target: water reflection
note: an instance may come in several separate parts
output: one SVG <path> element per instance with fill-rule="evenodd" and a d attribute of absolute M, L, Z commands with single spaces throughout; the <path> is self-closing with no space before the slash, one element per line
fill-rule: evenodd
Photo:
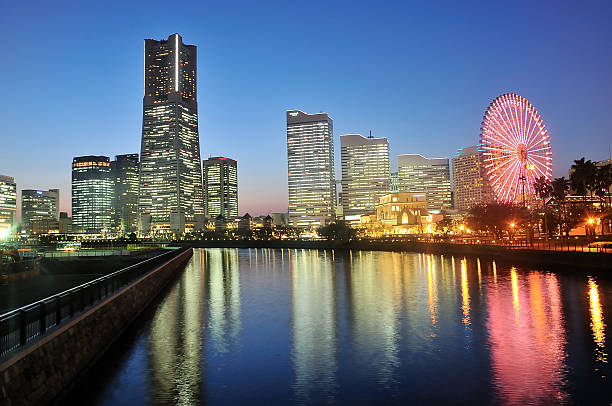
<path fill-rule="evenodd" d="M 292 330 L 293 344 L 292 357 L 294 364 L 294 372 L 295 378 L 294 387 L 296 400 L 300 403 L 306 404 L 319 403 L 323 401 L 332 401 L 335 395 L 336 385 L 336 348 L 337 344 L 336 329 L 335 290 L 332 264 L 326 259 L 326 255 L 321 255 L 316 251 L 299 251 L 290 259 L 292 302 Z"/>
<path fill-rule="evenodd" d="M 560 403 L 566 399 L 566 371 L 565 360 L 567 355 L 565 351 L 566 341 L 559 283 L 556 275 L 533 272 L 526 274 L 519 274 L 516 268 L 511 268 L 509 278 L 500 278 L 499 284 L 490 288 L 487 293 L 488 310 L 489 314 L 487 326 L 489 331 L 491 359 L 497 398 L 505 404 L 520 405 L 525 404 Z M 512 294 L 508 296 L 508 287 Z"/>
<path fill-rule="evenodd" d="M 83 397 L 71 403 L 118 404 L 146 403 L 151 404 L 385 404 L 389 403 L 446 404 L 512 404 L 609 403 L 603 377 L 608 375 L 606 328 L 604 317 L 610 305 L 610 282 L 573 274 L 569 276 L 514 267 L 484 259 L 391 252 L 238 249 L 199 249 L 178 281 L 153 308 L 148 324 L 119 359 L 112 360 L 85 387 Z"/>
<path fill-rule="evenodd" d="M 589 305 L 591 321 L 590 324 L 592 330 L 593 338 L 596 347 L 595 351 L 596 359 L 599 362 L 607 363 L 607 355 L 605 351 L 605 324 L 603 320 L 603 317 L 599 294 L 599 289 L 597 284 L 592 277 L 588 277 L 589 299 Z"/>
<path fill-rule="evenodd" d="M 150 402 L 154 404 L 166 404 L 189 405 L 198 403 L 201 399 L 200 387 L 202 380 L 201 362 L 202 358 L 201 334 L 204 313 L 202 305 L 204 292 L 204 273 L 200 272 L 202 265 L 207 262 L 205 256 L 200 252 L 195 255 L 184 272 L 181 283 L 174 289 L 169 292 L 167 296 L 160 304 L 152 320 L 149 338 L 149 355 L 150 365 L 148 369 L 151 381 L 150 392 Z"/>

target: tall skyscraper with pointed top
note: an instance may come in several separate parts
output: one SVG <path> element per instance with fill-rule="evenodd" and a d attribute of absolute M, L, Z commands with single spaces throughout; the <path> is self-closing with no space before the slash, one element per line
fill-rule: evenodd
<path fill-rule="evenodd" d="M 195 215 L 204 213 L 201 165 L 198 126 L 196 77 L 197 67 L 197 46 L 183 44 L 181 36 L 175 33 L 166 40 L 145 39 L 145 92 L 143 102 L 143 117 L 138 205 L 140 229 L 141 234 L 171 232 L 182 233 L 189 224 L 193 224 Z"/>

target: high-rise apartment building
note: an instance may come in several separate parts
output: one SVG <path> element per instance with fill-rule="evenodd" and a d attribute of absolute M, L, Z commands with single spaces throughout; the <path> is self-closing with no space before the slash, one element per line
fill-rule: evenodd
<path fill-rule="evenodd" d="M 17 197 L 16 184 L 13 177 L 0 175 L 0 238 L 5 237 L 15 232 L 16 207 Z"/>
<path fill-rule="evenodd" d="M 59 220 L 59 189 L 51 189 L 47 191 L 43 190 L 35 190 L 27 189 L 21 191 L 21 211 L 22 223 L 25 227 L 27 229 L 31 231 L 33 226 L 33 222 L 43 220 Z"/>
<path fill-rule="evenodd" d="M 85 233 L 104 233 L 109 232 L 112 224 L 111 219 L 114 184 L 111 171 L 109 157 L 103 156 L 83 156 L 73 158 L 72 167 L 72 221 L 73 231 Z"/>
<path fill-rule="evenodd" d="M 359 220 L 361 215 L 374 212 L 381 196 L 387 194 L 389 190 L 390 175 L 389 166 L 389 145 L 386 138 L 366 138 L 358 134 L 340 135 L 341 151 L 342 181 L 342 201 L 344 220 Z"/>
<path fill-rule="evenodd" d="M 123 235 L 137 231 L 138 227 L 138 199 L 139 165 L 139 154 L 116 155 L 115 161 L 111 161 L 111 172 L 114 185 L 112 208 L 112 221 L 113 227 L 119 234 Z"/>
<path fill-rule="evenodd" d="M 145 39 L 145 92 L 143 100 L 143 118 L 138 208 L 140 219 L 140 229 L 142 233 L 171 231 L 179 233 L 183 231 L 186 223 L 193 223 L 197 214 L 204 214 L 203 203 L 202 173 L 201 168 L 196 94 L 197 50 L 196 46 L 183 44 L 180 34 L 173 34 L 166 40 Z"/>
<path fill-rule="evenodd" d="M 467 210 L 476 205 L 488 202 L 492 200 L 492 193 L 485 176 L 482 151 L 476 146 L 464 148 L 459 150 L 457 156 L 452 160 L 454 192 L 454 200 L 455 208 L 459 210 Z"/>
<path fill-rule="evenodd" d="M 398 156 L 398 184 L 400 192 L 422 193 L 426 193 L 428 206 L 428 210 L 435 212 L 444 209 L 451 209 L 451 201 L 450 171 L 448 158 L 426 158 L 418 154 L 404 154 Z"/>
<path fill-rule="evenodd" d="M 215 218 L 221 214 L 224 218 L 238 217 L 238 193 L 237 170 L 237 161 L 226 157 L 212 157 L 203 161 L 204 180 L 205 202 L 206 217 L 211 218 Z"/>
<path fill-rule="evenodd" d="M 289 216 L 290 226 L 305 228 L 319 227 L 335 220 L 335 188 L 334 165 L 333 130 L 333 121 L 326 113 L 314 114 L 308 114 L 298 110 L 291 110 L 286 112 L 287 129 Z"/>

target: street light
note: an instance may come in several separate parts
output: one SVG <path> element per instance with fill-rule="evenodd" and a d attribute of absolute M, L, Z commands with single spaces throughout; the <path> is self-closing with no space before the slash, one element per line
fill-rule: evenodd
<path fill-rule="evenodd" d="M 513 222 L 511 222 L 510 225 L 511 228 L 514 228 L 515 227 L 515 223 Z"/>

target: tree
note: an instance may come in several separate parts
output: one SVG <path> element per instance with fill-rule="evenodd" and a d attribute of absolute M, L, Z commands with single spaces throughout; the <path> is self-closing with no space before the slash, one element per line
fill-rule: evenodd
<path fill-rule="evenodd" d="M 343 221 L 338 221 L 322 227 L 317 230 L 319 235 L 325 238 L 330 241 L 336 241 L 347 242 L 351 239 L 356 235 L 356 231 L 348 225 Z"/>
<path fill-rule="evenodd" d="M 570 167 L 574 170 L 570 175 L 570 179 L 571 185 L 578 195 L 585 196 L 589 193 L 591 197 L 595 188 L 596 174 L 596 165 L 590 160 L 585 160 L 583 156 L 580 160 L 575 160 L 573 165 Z"/>
<path fill-rule="evenodd" d="M 570 186 L 568 181 L 564 176 L 559 178 L 555 178 L 551 183 L 551 196 L 557 201 L 562 203 L 565 201 L 565 197 Z"/>
<path fill-rule="evenodd" d="M 453 220 L 449 217 L 445 215 L 444 215 L 442 219 L 435 224 L 436 230 L 437 231 L 444 233 L 446 235 L 451 229 L 453 224 Z"/>
<path fill-rule="evenodd" d="M 487 232 L 492 234 L 497 238 L 501 238 L 504 232 L 508 230 L 512 222 L 519 226 L 524 227 L 528 225 L 529 220 L 527 211 L 515 205 L 502 203 L 489 203 L 489 204 L 473 206 L 470 210 L 467 219 L 469 227 L 475 230 Z"/>
<path fill-rule="evenodd" d="M 533 186 L 537 196 L 542 200 L 543 217 L 544 227 L 544 231 L 547 239 L 549 235 L 548 224 L 548 214 L 546 209 L 546 205 L 545 201 L 547 197 L 549 197 L 552 191 L 552 188 L 550 180 L 543 176 L 538 177 L 533 184 Z"/>

